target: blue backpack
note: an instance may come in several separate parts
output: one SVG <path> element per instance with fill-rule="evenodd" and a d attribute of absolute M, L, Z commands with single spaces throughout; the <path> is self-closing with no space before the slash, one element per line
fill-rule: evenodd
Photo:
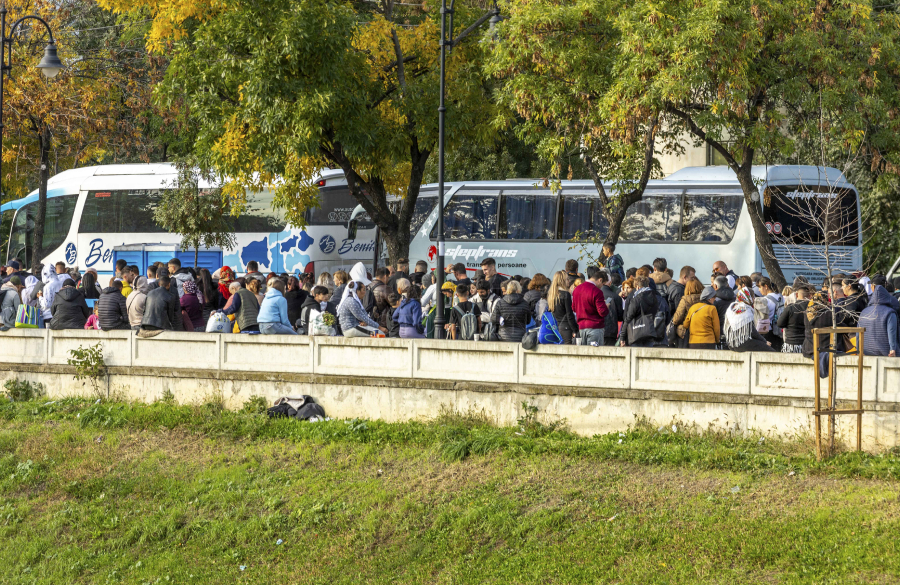
<path fill-rule="evenodd" d="M 538 335 L 538 344 L 563 344 L 563 339 L 558 329 L 558 325 L 551 311 L 545 311 L 541 317 L 541 323 Z"/>

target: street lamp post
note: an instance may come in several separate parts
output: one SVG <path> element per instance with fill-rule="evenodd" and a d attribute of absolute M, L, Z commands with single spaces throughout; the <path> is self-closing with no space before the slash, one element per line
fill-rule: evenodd
<path fill-rule="evenodd" d="M 491 31 L 502 20 L 495 0 L 492 8 L 454 39 L 453 34 L 453 17 L 455 0 L 450 0 L 449 8 L 446 0 L 442 0 L 441 13 L 440 66 L 440 86 L 438 156 L 438 194 L 436 285 L 436 313 L 434 323 L 434 338 L 443 339 L 446 320 L 444 313 L 444 297 L 442 289 L 444 280 L 445 258 L 445 242 L 443 213 L 445 189 L 445 118 L 447 109 L 445 105 L 445 75 L 447 50 L 452 48 L 484 23 L 490 21 Z"/>
<path fill-rule="evenodd" d="M 4 127 L 3 121 L 4 91 L 4 79 L 10 74 L 12 67 L 12 46 L 15 34 L 21 24 L 27 20 L 35 20 L 41 23 L 46 29 L 49 36 L 49 41 L 45 48 L 44 55 L 37 67 L 41 69 L 45 76 L 49 78 L 55 77 L 64 67 L 57 54 L 57 49 L 51 28 L 46 21 L 36 15 L 28 15 L 20 18 L 13 23 L 7 35 L 6 24 L 7 11 L 5 2 L 0 10 L 0 152 L 2 152 L 2 142 Z M 0 194 L 2 194 L 2 156 L 0 156 Z"/>

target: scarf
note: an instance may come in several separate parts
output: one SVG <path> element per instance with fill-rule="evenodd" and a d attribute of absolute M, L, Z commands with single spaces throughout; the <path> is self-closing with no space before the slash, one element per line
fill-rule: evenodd
<path fill-rule="evenodd" d="M 226 301 L 229 300 L 232 295 L 229 289 L 230 283 L 234 281 L 234 272 L 227 266 L 223 266 L 219 271 L 218 289 L 220 293 Z"/>
<path fill-rule="evenodd" d="M 750 339 L 754 326 L 754 313 L 752 305 L 752 296 L 745 286 L 737 291 L 737 301 L 731 304 L 725 314 L 725 335 L 729 348 L 735 348 L 741 346 Z"/>
<path fill-rule="evenodd" d="M 351 288 L 348 284 L 344 289 L 341 300 L 338 306 L 338 311 L 340 311 L 341 307 L 347 302 L 353 303 L 354 302 L 365 312 L 362 304 L 356 293 L 356 288 Z"/>
<path fill-rule="evenodd" d="M 183 289 L 185 294 L 190 294 L 197 295 L 198 289 L 196 283 L 192 281 L 185 281 L 183 285 Z"/>

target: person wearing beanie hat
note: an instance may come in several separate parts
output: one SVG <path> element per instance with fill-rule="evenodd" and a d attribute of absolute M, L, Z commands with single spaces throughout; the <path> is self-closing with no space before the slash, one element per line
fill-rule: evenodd
<path fill-rule="evenodd" d="M 7 282 L 0 287 L 0 291 L 3 295 L 2 301 L 0 301 L 0 331 L 6 331 L 15 326 L 15 321 L 18 310 L 21 303 L 20 293 L 23 288 L 22 278 L 16 275 L 12 275 Z"/>
<path fill-rule="evenodd" d="M 711 287 L 707 287 L 700 293 L 700 301 L 696 303 L 690 308 L 684 321 L 684 328 L 687 332 L 688 347 L 692 349 L 716 349 L 721 335 L 721 325 L 718 313 L 713 303 L 717 292 Z"/>

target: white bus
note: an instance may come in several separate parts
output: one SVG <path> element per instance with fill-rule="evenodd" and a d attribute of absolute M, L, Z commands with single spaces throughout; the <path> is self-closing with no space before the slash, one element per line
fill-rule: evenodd
<path fill-rule="evenodd" d="M 153 211 L 162 191 L 173 186 L 177 178 L 175 166 L 168 164 L 127 164 L 87 167 L 62 172 L 49 180 L 43 247 L 46 254 L 37 260 L 45 264 L 60 261 L 83 270 L 94 267 L 102 276 L 112 274 L 116 256 L 145 270 L 147 263 L 169 260 L 174 253 L 186 267 L 194 264 L 194 250 L 179 250 L 180 237 L 161 229 L 153 220 Z M 341 171 L 324 171 L 318 179 L 322 207 L 307 211 L 307 229 L 299 229 L 287 224 L 282 213 L 272 207 L 272 192 L 250 193 L 247 210 L 234 221 L 236 248 L 217 251 L 200 250 L 200 266 L 215 270 L 226 264 L 239 273 L 245 272 L 248 261 L 256 260 L 262 272 L 315 273 L 347 269 L 357 262 L 372 263 L 376 243 L 374 225 L 363 220 L 356 239 L 346 238 L 346 224 L 356 204 Z M 6 261 L 17 259 L 27 268 L 31 265 L 32 232 L 38 196 L 36 191 L 26 197 L 3 205 L 0 211 L 14 213 Z"/>
<path fill-rule="evenodd" d="M 499 273 L 528 276 L 539 272 L 549 276 L 564 268 L 565 260 L 579 257 L 579 249 L 568 242 L 578 233 L 603 237 L 609 225 L 603 216 L 595 187 L 591 181 L 563 181 L 558 191 L 541 186 L 538 180 L 521 180 L 462 182 L 445 183 L 445 212 L 446 264 L 462 262 L 470 269 L 478 269 L 483 258 L 494 257 Z M 685 265 L 693 266 L 702 282 L 708 282 L 714 261 L 723 260 L 736 274 L 747 275 L 757 271 L 765 272 L 740 185 L 728 167 L 695 167 L 683 169 L 662 180 L 650 181 L 642 199 L 628 208 L 616 252 L 622 256 L 627 267 L 653 263 L 655 257 L 664 257 L 676 274 Z M 752 169 L 764 200 L 762 213 L 775 243 L 774 250 L 789 283 L 800 273 L 814 282 L 821 282 L 824 257 L 815 242 L 823 241 L 822 231 L 792 214 L 784 198 L 797 193 L 836 193 L 855 225 L 860 226 L 858 192 L 837 169 L 808 166 L 771 166 Z M 437 185 L 426 185 L 421 190 L 411 225 L 410 260 L 426 260 L 433 269 L 436 259 Z M 837 246 L 831 246 L 834 271 L 848 272 L 862 268 L 862 233 L 861 226 Z M 362 207 L 357 207 L 353 214 L 362 214 Z"/>

